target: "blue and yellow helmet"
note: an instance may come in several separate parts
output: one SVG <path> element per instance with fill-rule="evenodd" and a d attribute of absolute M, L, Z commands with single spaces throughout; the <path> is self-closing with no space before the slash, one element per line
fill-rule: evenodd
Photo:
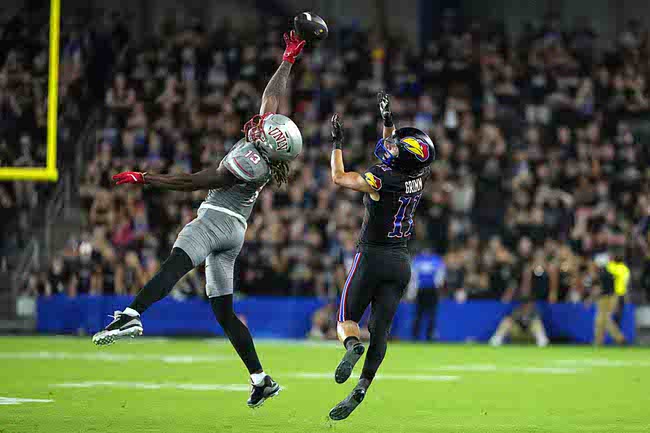
<path fill-rule="evenodd" d="M 434 144 L 428 135 L 419 129 L 411 127 L 405 127 L 396 130 L 390 137 L 380 139 L 377 144 L 375 149 L 374 154 L 382 163 L 396 170 L 408 173 L 417 173 L 424 169 L 434 161 L 436 156 Z"/>

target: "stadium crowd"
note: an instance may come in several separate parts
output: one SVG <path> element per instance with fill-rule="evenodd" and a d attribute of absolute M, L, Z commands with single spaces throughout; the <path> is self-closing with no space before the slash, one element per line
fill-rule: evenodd
<path fill-rule="evenodd" d="M 0 19 L 0 167 L 45 167 L 46 145 L 49 47 L 49 6 L 26 6 Z M 74 145 L 87 119 L 94 94 L 103 93 L 102 76 L 125 41 L 121 37 L 126 31 L 119 15 L 114 14 L 88 20 L 86 15 L 66 10 L 60 28 L 60 75 L 58 91 L 59 108 L 58 125 L 58 166 L 61 172 L 71 169 L 71 162 L 74 158 Z M 8 269 L 10 257 L 16 257 L 32 234 L 41 226 L 47 201 L 53 188 L 52 184 L 24 181 L 0 183 L 0 218 L 4 223 L 0 238 L 0 270 Z"/>
<path fill-rule="evenodd" d="M 381 131 L 374 95 L 383 88 L 392 93 L 397 126 L 413 124 L 434 136 L 438 159 L 418 213 L 413 250 L 431 249 L 444 256 L 447 268 L 446 288 L 460 300 L 477 297 L 510 300 L 529 274 L 547 274 L 545 286 L 536 288 L 549 300 L 578 302 L 589 298 L 593 259 L 612 250 L 623 250 L 635 270 L 644 267 L 650 232 L 649 149 L 642 144 L 650 135 L 648 81 L 650 77 L 650 41 L 648 32 L 632 21 L 617 40 L 605 41 L 583 20 L 568 28 L 560 25 L 559 17 L 550 15 L 539 25 L 528 24 L 520 35 L 511 35 L 498 23 L 457 18 L 446 21 L 437 36 L 418 52 L 403 41 L 353 28 L 339 28 L 325 43 L 304 53 L 291 74 L 292 95 L 280 111 L 291 115 L 301 129 L 305 143 L 302 156 L 292 166 L 292 179 L 286 189 L 267 188 L 262 192 L 247 231 L 247 241 L 239 258 L 238 291 L 249 294 L 336 296 L 353 255 L 364 211 L 359 194 L 337 190 L 329 179 L 329 118 L 334 111 L 342 115 L 346 129 L 346 164 L 360 170 L 374 163 L 372 151 Z M 104 97 L 104 126 L 97 131 L 95 158 L 88 163 L 80 189 L 86 223 L 82 235 L 73 237 L 30 288 L 46 293 L 136 293 L 158 268 L 181 227 L 192 219 L 206 192 L 190 194 L 111 186 L 111 174 L 132 168 L 143 171 L 196 171 L 221 159 L 241 135 L 241 127 L 258 109 L 262 90 L 281 57 L 284 20 L 266 22 L 267 32 L 240 32 L 225 22 L 209 32 L 197 21 L 179 27 L 170 19 L 156 36 L 138 44 L 131 41 Z M 203 295 L 201 270 L 191 272 L 173 293 L 178 298 Z"/>
<path fill-rule="evenodd" d="M 48 42 L 46 33 L 40 32 L 41 28 L 25 16 L 20 14 L 5 21 L 1 27 L 1 59 L 2 69 L 0 73 L 0 166 L 45 166 L 46 113 Z M 43 191 L 47 186 L 23 182 L 16 182 L 12 184 L 0 184 L 0 205 L 2 221 L 14 222 L 15 226 L 2 231 L 3 258 L 12 247 L 17 248 L 24 244 L 29 223 L 29 214 L 42 205 Z M 65 64 L 71 64 L 72 57 L 65 55 Z M 6 267 L 6 259 L 1 266 Z"/>

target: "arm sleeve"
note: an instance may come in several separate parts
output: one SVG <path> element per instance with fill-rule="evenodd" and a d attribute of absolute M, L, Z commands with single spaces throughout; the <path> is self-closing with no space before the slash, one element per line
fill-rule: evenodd
<path fill-rule="evenodd" d="M 235 149 L 228 154 L 222 162 L 222 165 L 236 177 L 245 182 L 261 181 L 267 178 L 270 173 L 270 170 L 266 162 L 257 151 L 245 147 L 240 149 Z"/>

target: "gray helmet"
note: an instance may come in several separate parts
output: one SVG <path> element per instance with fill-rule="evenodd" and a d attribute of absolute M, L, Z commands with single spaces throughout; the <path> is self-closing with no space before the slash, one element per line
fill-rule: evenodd
<path fill-rule="evenodd" d="M 244 131 L 247 142 L 256 143 L 261 151 L 271 160 L 291 161 L 297 157 L 301 151 L 302 147 L 302 137 L 300 131 L 295 123 L 289 118 L 280 114 L 268 113 L 262 116 L 258 115 L 245 124 Z"/>

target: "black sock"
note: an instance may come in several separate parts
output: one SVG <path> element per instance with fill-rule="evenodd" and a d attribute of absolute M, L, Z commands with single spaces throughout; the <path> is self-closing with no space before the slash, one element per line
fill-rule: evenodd
<path fill-rule="evenodd" d="M 263 370 L 254 346 L 253 340 L 249 330 L 235 314 L 233 307 L 233 294 L 212 298 L 210 298 L 210 303 L 216 318 L 223 329 L 226 335 L 251 374 L 262 372 Z"/>
<path fill-rule="evenodd" d="M 358 382 L 357 387 L 363 388 L 367 390 L 369 387 L 371 383 L 371 381 L 367 379 L 363 378 L 360 378 Z"/>
<path fill-rule="evenodd" d="M 137 295 L 130 307 L 141 314 L 153 304 L 167 296 L 173 288 L 176 283 L 188 272 L 194 268 L 190 258 L 181 248 L 173 248 L 172 252 L 156 274 L 144 287 Z"/>
<path fill-rule="evenodd" d="M 357 337 L 353 336 L 349 337 L 347 337 L 344 341 L 344 348 L 345 346 L 346 350 L 350 350 L 352 347 L 358 343 L 359 343 L 359 339 Z"/>
<path fill-rule="evenodd" d="M 370 342 L 366 353 L 366 357 L 361 375 L 361 379 L 366 379 L 369 386 L 373 379 L 386 354 L 388 337 L 390 328 L 390 321 L 387 327 L 383 326 L 377 327 L 381 329 L 371 330 Z"/>

